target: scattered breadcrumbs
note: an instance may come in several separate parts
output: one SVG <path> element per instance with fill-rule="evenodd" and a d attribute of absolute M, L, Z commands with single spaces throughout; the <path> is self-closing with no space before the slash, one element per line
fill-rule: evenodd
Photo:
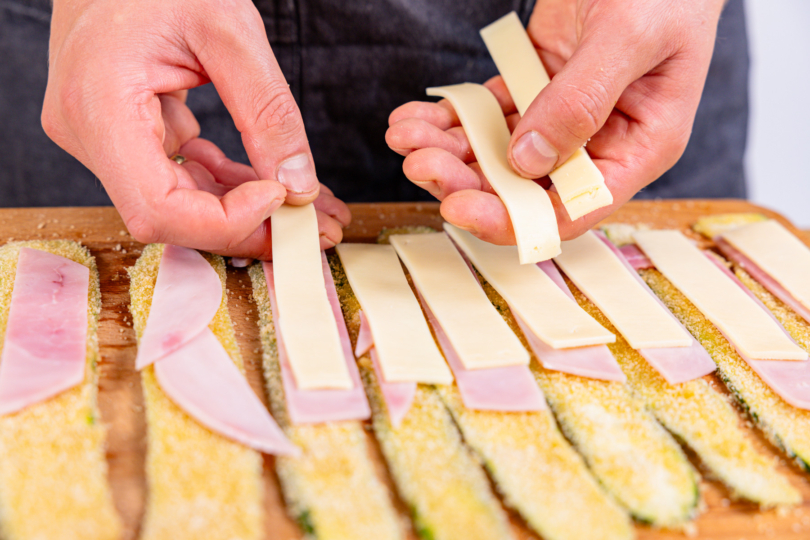
<path fill-rule="evenodd" d="M 11 298 L 20 248 L 27 247 L 52 253 L 82 264 L 90 269 L 90 283 L 88 299 L 88 331 L 85 380 L 81 385 L 40 403 L 0 418 L 0 528 L 5 539 L 57 538 L 66 540 L 103 539 L 118 539 L 121 534 L 121 523 L 113 503 L 107 477 L 104 442 L 106 434 L 96 402 L 98 377 L 98 320 L 101 308 L 99 278 L 95 260 L 86 249 L 74 242 L 61 240 L 20 242 L 0 247 L 0 351 L 7 324 Z"/>
<path fill-rule="evenodd" d="M 535 358 L 530 364 L 537 380 L 553 410 L 563 432 L 582 456 L 596 478 L 608 492 L 637 519 L 657 527 L 682 528 L 697 513 L 699 500 L 698 476 L 679 446 L 646 409 L 642 401 L 631 394 L 627 386 L 621 383 L 591 379 L 544 369 Z M 529 349 L 524 337 L 502 297 L 485 281 L 484 289 L 491 301 L 524 344 Z"/>
<path fill-rule="evenodd" d="M 368 442 L 361 421 L 330 422 L 321 424 L 293 425 L 288 416 L 277 353 L 277 345 L 266 281 L 261 263 L 250 265 L 249 272 L 253 286 L 253 295 L 258 309 L 264 373 L 271 406 L 274 416 L 290 440 L 302 449 L 301 457 L 276 457 L 276 466 L 288 512 L 296 519 L 306 537 L 321 540 L 354 540 L 358 539 L 397 540 L 404 537 L 404 527 L 392 501 L 392 495 L 376 472 L 368 450 Z"/>
<path fill-rule="evenodd" d="M 720 378 L 770 440 L 810 472 L 810 411 L 799 409 L 788 404 L 764 383 L 740 356 L 714 325 L 670 282 L 656 270 L 642 270 L 640 274 L 652 289 L 709 353 L 718 366 L 718 374 Z M 794 317 L 787 317 L 789 308 L 783 305 L 773 312 L 792 336 L 806 349 L 810 333 L 810 326 Z M 761 287 L 757 287 L 751 278 L 738 272 L 742 279 L 767 306 L 777 306 L 782 303 Z"/>
<path fill-rule="evenodd" d="M 145 515 L 141 536 L 142 540 L 235 540 L 259 539 L 263 537 L 263 502 L 262 459 L 260 453 L 211 431 L 189 416 L 165 395 L 155 377 L 152 365 L 141 371 L 146 406 L 147 442 L 146 473 L 148 492 Z M 152 244 L 145 247 L 142 255 L 129 271 L 131 283 L 130 291 L 131 301 L 130 309 L 138 340 L 142 336 L 147 320 L 164 245 Z M 222 304 L 209 326 L 237 367 L 244 369 L 228 311 L 225 290 L 225 264 L 221 257 L 203 254 L 219 275 L 223 286 Z"/>
<path fill-rule="evenodd" d="M 608 346 L 627 376 L 630 386 L 665 427 L 694 450 L 709 469 L 730 488 L 735 496 L 747 499 L 766 507 L 799 503 L 802 497 L 783 475 L 777 472 L 774 461 L 758 452 L 741 427 L 740 418 L 724 394 L 714 387 L 709 376 L 675 385 L 670 384 L 635 350 L 631 347 L 599 309 L 569 282 L 579 304 L 601 324 L 617 336 L 616 342 Z"/>

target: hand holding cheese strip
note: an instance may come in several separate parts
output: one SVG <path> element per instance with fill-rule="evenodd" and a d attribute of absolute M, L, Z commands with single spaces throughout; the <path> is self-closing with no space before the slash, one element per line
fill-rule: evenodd
<path fill-rule="evenodd" d="M 686 147 L 712 54 L 716 27 L 723 0 L 704 0 L 675 6 L 669 1 L 628 2 L 621 0 L 558 0 L 538 2 L 530 19 L 527 31 L 552 79 L 521 118 L 500 76 L 486 83 L 498 98 L 513 129 L 508 158 L 515 171 L 526 178 L 541 178 L 566 160 L 585 144 L 615 201 L 572 223 L 555 192 L 551 192 L 562 239 L 572 239 L 593 226 L 672 166 Z M 473 232 L 482 239 L 501 244 L 515 243 L 504 206 L 481 176 L 465 134 L 450 104 L 408 103 L 392 112 L 386 139 L 392 149 L 407 156 L 402 168 L 408 178 L 442 200 L 442 215 L 451 222 Z"/>

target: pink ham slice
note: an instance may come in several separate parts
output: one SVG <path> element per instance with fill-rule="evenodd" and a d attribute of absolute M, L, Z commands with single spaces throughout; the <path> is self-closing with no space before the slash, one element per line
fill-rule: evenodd
<path fill-rule="evenodd" d="M 261 452 L 278 455 L 298 455 L 301 451 L 288 440 L 210 329 L 204 328 L 199 334 L 180 348 L 169 353 L 154 364 L 155 374 L 162 389 L 172 401 L 203 425 L 224 436 Z"/>
<path fill-rule="evenodd" d="M 645 269 L 649 269 L 654 268 L 652 261 L 634 244 L 628 244 L 618 248 L 625 259 L 635 271 Z"/>
<path fill-rule="evenodd" d="M 659 372 L 669 384 L 677 384 L 704 376 L 715 371 L 716 365 L 707 352 L 690 334 L 691 344 L 687 347 L 646 348 L 637 350 L 643 358 Z M 596 232 L 597 236 L 609 247 L 635 278 L 664 309 L 669 312 L 665 305 L 649 288 L 639 275 L 634 267 L 625 257 L 624 253 L 613 245 L 602 232 Z M 637 268 L 653 268 L 653 264 L 634 246 L 640 255 L 635 257 Z M 626 250 L 632 254 L 631 250 Z"/>
<path fill-rule="evenodd" d="M 771 293 L 792 309 L 807 322 L 810 323 L 810 311 L 798 301 L 782 286 L 767 273 L 756 264 L 729 243 L 720 237 L 716 237 L 714 241 L 717 247 L 723 254 L 728 259 L 735 263 L 752 276 L 757 281 Z"/>
<path fill-rule="evenodd" d="M 328 296 L 338 328 L 350 376 L 353 382 L 353 388 L 346 390 L 329 389 L 319 390 L 300 390 L 296 386 L 280 329 L 279 320 L 280 315 L 277 307 L 272 263 L 264 261 L 263 266 L 269 293 L 274 324 L 276 330 L 277 348 L 283 385 L 289 416 L 294 424 L 320 423 L 329 421 L 360 420 L 370 418 L 371 412 L 361 382 L 359 372 L 353 357 L 350 340 L 342 314 L 333 280 L 325 254 L 322 254 L 323 272 Z"/>
<path fill-rule="evenodd" d="M 161 260 L 149 315 L 143 335 L 139 343 L 136 361 L 136 369 L 140 370 L 171 352 L 177 350 L 197 336 L 205 329 L 214 317 L 222 300 L 222 287 L 219 276 L 201 254 L 195 250 L 166 244 Z"/>
<path fill-rule="evenodd" d="M 396 430 L 399 426 L 411 407 L 415 397 L 417 386 L 416 382 L 401 382 L 389 383 L 384 380 L 378 355 L 374 345 L 369 323 L 363 312 L 359 312 L 361 323 L 355 354 L 359 358 L 365 354 L 369 353 L 378 383 L 385 402 L 391 424 Z"/>
<path fill-rule="evenodd" d="M 0 414 L 9 414 L 52 397 L 83 382 L 87 350 L 89 269 L 81 264 L 53 254 L 29 248 L 21 248 L 17 268 L 0 364 Z"/>
<path fill-rule="evenodd" d="M 776 394 L 783 398 L 786 402 L 795 407 L 810 410 L 810 367 L 810 361 L 753 360 L 735 348 L 738 354 Z M 761 302 L 728 268 L 713 255 L 706 253 L 707 257 L 714 263 L 734 282 L 741 288 L 775 321 L 779 324 L 775 317 Z M 788 337 L 793 341 L 792 337 L 779 325 Z M 735 345 L 723 334 L 733 347 Z"/>
<path fill-rule="evenodd" d="M 523 365 L 473 370 L 466 369 L 457 354 L 440 324 L 420 294 L 418 294 L 420 302 L 447 361 L 453 373 L 464 404 L 469 409 L 508 412 L 524 412 L 545 410 L 547 406 L 544 397 L 528 367 Z"/>
<path fill-rule="evenodd" d="M 516 312 L 512 310 L 513 315 L 524 334 L 533 352 L 545 369 L 559 371 L 585 377 L 613 381 L 626 382 L 626 376 L 611 353 L 606 345 L 598 345 L 564 349 L 555 349 L 545 343 L 534 334 Z M 536 264 L 565 294 L 575 301 L 573 295 L 565 283 L 559 271 L 550 259 Z"/>

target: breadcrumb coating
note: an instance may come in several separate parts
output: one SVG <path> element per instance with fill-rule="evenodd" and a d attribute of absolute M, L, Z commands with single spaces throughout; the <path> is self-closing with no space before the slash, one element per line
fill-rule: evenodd
<path fill-rule="evenodd" d="M 776 468 L 774 461 L 758 452 L 741 427 L 739 417 L 726 396 L 717 389 L 709 376 L 675 385 L 669 384 L 618 332 L 603 313 L 573 285 L 572 289 L 579 304 L 601 324 L 617 336 L 616 342 L 608 346 L 627 376 L 630 386 L 665 427 L 694 450 L 709 469 L 730 488 L 735 496 L 753 501 L 764 507 L 795 504 L 801 502 L 800 494 Z"/>
<path fill-rule="evenodd" d="M 148 488 L 147 502 L 141 536 L 142 540 L 252 540 L 262 538 L 264 533 L 262 462 L 260 453 L 211 431 L 197 422 L 171 401 L 161 389 L 154 374 L 153 365 L 141 371 L 146 409 L 147 433 L 146 473 Z M 129 269 L 131 303 L 130 308 L 137 337 L 139 341 L 146 325 L 164 245 L 150 244 L 144 248 L 143 253 L 134 266 Z M 225 283 L 225 264 L 221 257 L 203 253 L 207 260 L 217 272 L 223 285 L 222 303 L 209 326 L 236 365 L 244 372 L 243 365 L 228 310 Z"/>
<path fill-rule="evenodd" d="M 679 446 L 651 415 L 641 400 L 630 393 L 628 387 L 621 383 L 592 379 L 545 370 L 534 357 L 531 365 L 534 375 L 553 410 L 563 432 L 582 456 L 596 478 L 608 492 L 637 519 L 657 527 L 682 528 L 697 513 L 699 501 L 698 476 Z M 483 286 L 489 298 L 526 347 L 530 350 L 505 301 L 486 281 Z"/>
<path fill-rule="evenodd" d="M 770 440 L 798 462 L 806 470 L 810 471 L 810 411 L 799 409 L 790 405 L 769 388 L 737 353 L 733 347 L 713 324 L 670 282 L 658 270 L 644 270 L 639 273 L 652 289 L 709 353 L 718 366 L 718 374 L 720 378 L 755 422 Z M 799 343 L 806 348 L 806 336 L 801 336 L 809 330 L 806 323 L 786 322 L 786 329 L 800 337 Z M 767 305 L 779 302 L 763 289 L 754 290 Z M 784 310 L 776 310 L 777 318 L 784 315 Z"/>
<path fill-rule="evenodd" d="M 65 540 L 116 539 L 121 535 L 122 525 L 114 506 L 108 481 L 104 447 L 106 430 L 102 423 L 96 400 L 97 395 L 99 350 L 97 333 L 101 302 L 99 278 L 95 260 L 86 248 L 75 242 L 63 240 L 9 243 L 0 248 L 0 351 L 5 334 L 20 248 L 27 247 L 52 253 L 72 260 L 91 269 L 88 302 L 88 331 L 85 381 L 80 385 L 45 401 L 0 418 L 0 527 L 4 539 L 60 538 Z"/>
<path fill-rule="evenodd" d="M 261 264 L 257 263 L 249 268 L 254 298 L 258 309 L 264 373 L 272 411 L 279 424 L 293 443 L 302 449 L 301 457 L 276 457 L 276 466 L 288 512 L 299 524 L 306 537 L 322 540 L 353 540 L 362 539 L 397 540 L 404 537 L 404 527 L 394 507 L 391 494 L 374 469 L 362 423 L 358 421 L 331 422 L 322 424 L 292 425 L 287 412 L 277 353 L 277 345 L 266 281 Z"/>

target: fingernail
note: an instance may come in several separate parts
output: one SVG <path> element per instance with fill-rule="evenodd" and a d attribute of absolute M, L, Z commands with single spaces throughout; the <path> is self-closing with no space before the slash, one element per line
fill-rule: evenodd
<path fill-rule="evenodd" d="M 417 185 L 423 189 L 427 191 L 433 196 L 438 199 L 440 199 L 441 189 L 435 181 L 423 181 L 425 182 L 417 181 L 412 181 Z"/>
<path fill-rule="evenodd" d="M 552 170 L 558 159 L 558 155 L 555 149 L 549 145 L 547 141 L 536 131 L 529 131 L 520 137 L 514 146 L 512 152 L 512 156 L 517 166 L 522 172 L 535 177 L 543 176 L 547 174 Z"/>
<path fill-rule="evenodd" d="M 278 168 L 277 175 L 278 181 L 290 191 L 298 194 L 302 194 L 314 191 L 318 186 L 318 182 L 314 166 L 308 154 L 299 154 L 281 163 Z"/>
<path fill-rule="evenodd" d="M 455 224 L 457 227 L 472 234 L 477 234 L 477 228 L 471 225 L 463 225 Z"/>
<path fill-rule="evenodd" d="M 270 218 L 273 212 L 279 208 L 283 203 L 283 199 L 274 199 L 266 210 L 263 219 L 263 221 Z"/>
<path fill-rule="evenodd" d="M 325 235 L 321 235 L 320 240 L 321 245 L 323 250 L 326 250 L 335 247 L 336 243 Z"/>
<path fill-rule="evenodd" d="M 231 262 L 232 266 L 236 268 L 241 268 L 249 266 L 254 260 L 250 258 L 242 258 L 232 257 Z"/>

